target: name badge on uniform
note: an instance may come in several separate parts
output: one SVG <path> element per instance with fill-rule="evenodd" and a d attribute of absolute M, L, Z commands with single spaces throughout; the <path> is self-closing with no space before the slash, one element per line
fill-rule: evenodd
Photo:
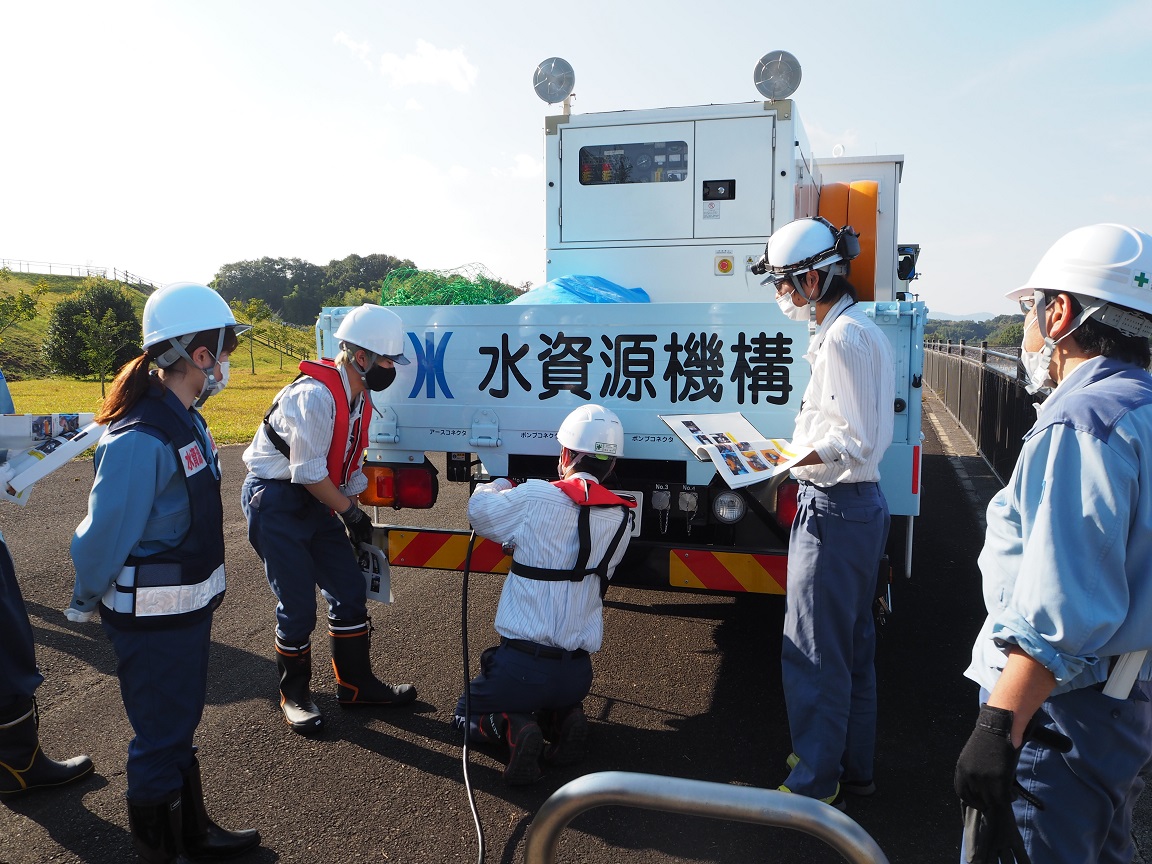
<path fill-rule="evenodd" d="M 186 476 L 190 477 L 207 467 L 207 463 L 200 447 L 198 443 L 193 442 L 179 450 L 182 463 Z"/>

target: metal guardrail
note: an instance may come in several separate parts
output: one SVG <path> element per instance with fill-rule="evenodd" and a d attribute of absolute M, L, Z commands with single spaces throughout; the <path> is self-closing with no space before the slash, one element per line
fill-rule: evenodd
<path fill-rule="evenodd" d="M 856 822 L 831 806 L 807 797 L 778 791 L 656 775 L 614 771 L 589 774 L 565 784 L 547 799 L 536 814 L 526 838 L 524 864 L 555 864 L 560 834 L 573 819 L 588 810 L 603 806 L 616 805 L 752 823 L 798 830 L 811 835 L 831 846 L 852 864 L 888 864 L 888 859 L 873 838 Z"/>
<path fill-rule="evenodd" d="M 138 289 L 148 294 L 162 286 L 133 273 L 116 268 L 96 267 L 91 265 L 65 264 L 53 262 L 41 262 L 12 259 L 0 259 L 0 268 L 23 273 L 37 273 L 51 275 L 64 275 L 80 277 L 97 276 L 118 281 Z"/>
<path fill-rule="evenodd" d="M 1027 393 L 1018 363 L 1019 348 L 989 349 L 986 341 L 970 347 L 962 341 L 957 343 L 925 343 L 924 383 L 939 395 L 950 413 L 973 440 L 978 450 L 1000 481 L 1006 483 L 1022 448 L 1022 438 L 1035 421 L 1034 396 Z"/>
<path fill-rule="evenodd" d="M 97 276 L 122 283 L 147 295 L 159 289 L 161 285 L 131 272 L 115 268 L 94 267 L 90 265 L 64 264 L 53 262 L 39 262 L 0 258 L 0 269 L 7 269 L 13 272 L 36 273 L 51 275 L 64 275 L 80 277 Z M 265 334 L 254 333 L 252 337 L 255 342 L 271 349 L 297 359 L 308 359 L 308 349 L 292 343 L 283 342 Z"/>

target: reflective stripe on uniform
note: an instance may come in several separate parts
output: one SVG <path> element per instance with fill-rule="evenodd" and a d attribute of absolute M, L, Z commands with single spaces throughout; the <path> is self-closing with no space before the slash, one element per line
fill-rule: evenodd
<path fill-rule="evenodd" d="M 103 605 L 116 612 L 143 617 L 184 614 L 206 608 L 214 598 L 225 590 L 226 582 L 224 565 L 220 564 L 205 580 L 191 585 L 135 586 L 136 567 L 126 566 L 102 598 Z"/>

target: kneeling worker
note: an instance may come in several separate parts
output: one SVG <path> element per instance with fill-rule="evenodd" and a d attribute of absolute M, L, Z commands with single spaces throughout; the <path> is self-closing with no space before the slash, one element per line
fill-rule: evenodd
<path fill-rule="evenodd" d="M 477 487 L 468 504 L 468 516 L 478 535 L 515 548 L 512 565 L 504 583 L 494 621 L 501 643 L 482 652 L 480 674 L 469 683 L 468 718 L 463 695 L 456 706 L 454 722 L 458 729 L 467 725 L 470 741 L 502 744 L 508 748 L 508 762 L 502 776 L 509 785 L 527 784 L 541 778 L 540 761 L 566 765 L 583 757 L 589 728 L 581 705 L 593 683 L 590 654 L 600 649 L 603 634 L 602 596 L 628 545 L 635 501 L 620 497 L 602 486 L 623 450 L 623 429 L 615 413 L 598 405 L 584 405 L 567 416 L 557 434 L 561 449 L 558 481 L 530 480 L 517 486 L 504 477 Z"/>

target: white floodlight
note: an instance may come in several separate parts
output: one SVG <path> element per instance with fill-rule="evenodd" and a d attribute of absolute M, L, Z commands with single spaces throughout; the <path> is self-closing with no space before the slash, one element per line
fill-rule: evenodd
<path fill-rule="evenodd" d="M 572 65 L 562 58 L 556 57 L 550 57 L 538 64 L 533 77 L 533 88 L 539 98 L 549 104 L 563 102 L 571 95 L 575 82 L 575 75 Z"/>
<path fill-rule="evenodd" d="M 786 51 L 772 51 L 762 57 L 757 64 L 754 73 L 754 83 L 759 93 L 768 100 L 785 99 L 795 92 L 801 81 L 801 68 L 796 58 Z"/>

